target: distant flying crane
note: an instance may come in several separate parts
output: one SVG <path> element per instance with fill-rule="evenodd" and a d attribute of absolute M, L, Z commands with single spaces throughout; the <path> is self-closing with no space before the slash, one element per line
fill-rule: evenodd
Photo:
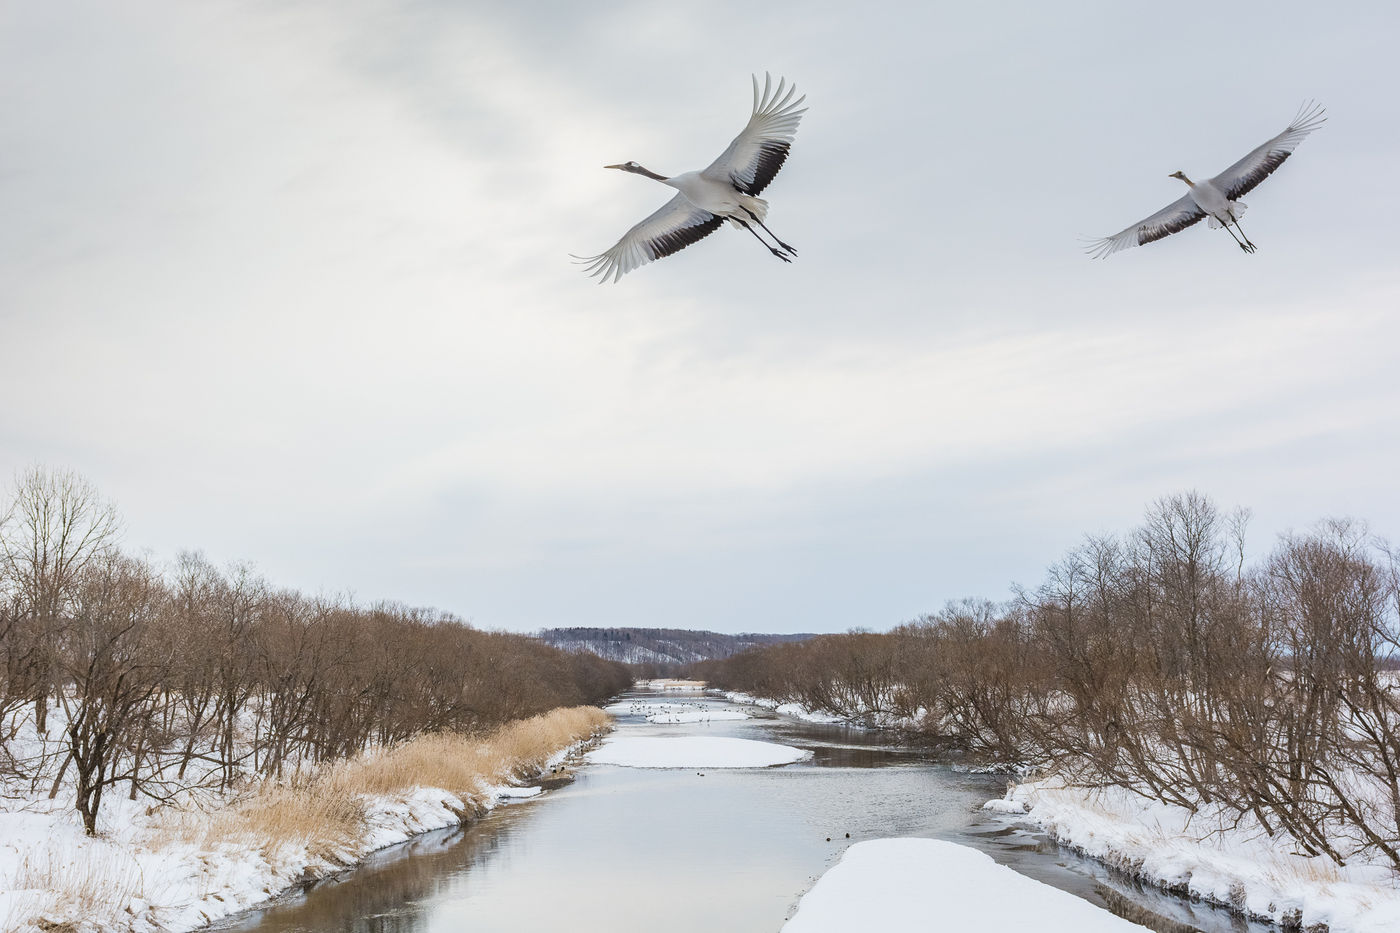
<path fill-rule="evenodd" d="M 666 178 L 633 162 L 604 166 L 649 177 L 679 191 L 675 197 L 632 228 L 611 249 L 592 257 L 572 257 L 602 282 L 620 280 L 621 276 L 647 263 L 676 252 L 712 233 L 727 220 L 753 234 L 773 255 L 788 263 L 797 251 L 779 239 L 764 223 L 769 205 L 759 196 L 784 164 L 804 109 L 805 95 L 793 100 L 796 89 L 781 78 L 775 90 L 767 73 L 762 95 L 753 76 L 753 110 L 748 124 L 719 157 L 706 168 Z M 756 224 L 772 237 L 777 246 L 768 244 L 751 225 Z"/>
<path fill-rule="evenodd" d="M 1103 258 L 1124 249 L 1158 240 L 1184 229 L 1209 216 L 1212 230 L 1223 226 L 1243 251 L 1252 253 L 1256 248 L 1239 226 L 1239 219 L 1247 206 L 1237 200 L 1253 189 L 1278 168 L 1292 153 L 1299 143 L 1326 120 L 1323 108 L 1315 102 L 1308 102 L 1301 107 L 1296 117 L 1283 132 L 1261 145 L 1218 175 L 1206 181 L 1194 182 L 1179 170 L 1168 176 L 1179 179 L 1188 186 L 1188 193 L 1163 209 L 1115 235 L 1090 241 L 1086 248 L 1092 258 Z"/>

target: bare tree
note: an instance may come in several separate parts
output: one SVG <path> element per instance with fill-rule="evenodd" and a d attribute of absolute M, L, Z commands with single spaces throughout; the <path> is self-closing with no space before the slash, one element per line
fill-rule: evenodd
<path fill-rule="evenodd" d="M 114 555 L 89 563 L 74 593 L 73 617 L 58 648 L 56 668 L 65 686 L 57 695 L 66 715 L 65 737 L 76 780 L 76 805 L 88 835 L 94 835 L 105 788 L 125 779 L 138 786 L 143 747 L 164 742 L 153 736 L 155 699 L 170 652 L 152 636 L 167 596 L 157 575 L 143 562 Z"/>
<path fill-rule="evenodd" d="M 79 578 L 90 563 L 113 547 L 120 526 L 114 506 L 102 499 L 94 486 L 73 471 L 35 466 L 20 474 L 16 481 L 13 502 L 7 519 L 0 527 L 0 562 L 20 604 L 21 617 L 30 629 L 26 642 L 31 653 L 25 660 L 23 676 L 31 679 L 37 729 L 46 733 L 49 700 L 53 689 L 53 659 L 49 647 L 54 643 L 62 627 Z"/>

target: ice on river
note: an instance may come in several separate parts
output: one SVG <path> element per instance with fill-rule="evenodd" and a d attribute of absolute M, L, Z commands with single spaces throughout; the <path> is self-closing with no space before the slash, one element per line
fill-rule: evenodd
<path fill-rule="evenodd" d="M 648 722 L 662 724 L 670 724 L 742 720 L 750 718 L 744 713 L 734 710 L 686 710 L 684 711 L 660 712 L 650 714 L 646 717 Z"/>
<path fill-rule="evenodd" d="M 839 864 L 827 871 L 800 902 L 798 912 L 783 928 L 783 933 L 824 933 L 828 931 L 937 929 L 1006 931 L 1033 930 L 1042 933 L 1143 933 L 1147 930 L 1066 892 L 1019 874 L 979 851 L 947 841 L 911 838 L 874 840 L 850 846 Z"/>
<path fill-rule="evenodd" d="M 643 768 L 754 768 L 788 764 L 809 757 L 810 752 L 780 744 L 734 738 L 697 736 L 674 737 L 610 737 L 600 747 L 588 753 L 588 759 L 597 763 Z"/>
<path fill-rule="evenodd" d="M 606 711 L 616 714 L 644 715 L 648 722 L 660 724 L 673 724 L 718 721 L 735 721 L 751 718 L 747 713 L 733 709 L 717 709 L 710 705 L 691 703 L 662 703 L 635 701 L 616 703 L 606 707 Z"/>

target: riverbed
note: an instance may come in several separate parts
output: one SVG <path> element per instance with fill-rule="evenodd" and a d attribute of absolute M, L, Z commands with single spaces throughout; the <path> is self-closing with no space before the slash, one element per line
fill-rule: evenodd
<path fill-rule="evenodd" d="M 655 770 L 586 763 L 572 770 L 573 781 L 535 799 L 503 806 L 469 827 L 432 833 L 377 854 L 357 868 L 217 925 L 216 929 L 276 933 L 299 931 L 385 931 L 419 933 L 568 929 L 573 933 L 662 928 L 671 933 L 776 933 L 795 909 L 798 899 L 852 842 L 895 836 L 931 836 L 973 846 L 1021 872 L 1165 933 L 1262 933 L 1270 928 L 1134 884 L 979 806 L 1004 791 L 1005 779 L 956 769 L 927 751 L 895 745 L 882 735 L 842 726 L 804 723 L 745 706 L 752 719 L 674 723 L 649 723 L 638 703 L 675 702 L 694 714 L 737 709 L 721 698 L 694 693 L 631 694 L 616 708 L 618 735 L 654 737 L 700 735 L 783 743 L 812 753 L 803 761 L 775 768 Z"/>

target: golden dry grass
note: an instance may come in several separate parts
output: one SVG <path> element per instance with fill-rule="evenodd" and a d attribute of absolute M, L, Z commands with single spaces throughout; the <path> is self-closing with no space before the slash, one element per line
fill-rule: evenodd
<path fill-rule="evenodd" d="M 597 707 L 560 708 L 529 719 L 516 721 L 482 737 L 453 734 L 422 735 L 401 745 L 331 765 L 290 784 L 268 784 L 233 807 L 204 815 L 186 814 L 167 823 L 165 835 L 203 846 L 233 841 L 269 852 L 288 844 L 303 847 L 312 855 L 340 865 L 354 858 L 363 835 L 366 798 L 397 795 L 417 787 L 442 788 L 461 798 L 470 812 L 481 806 L 482 785 L 495 785 L 528 778 L 540 772 L 553 754 L 606 730 L 611 718 Z"/>

